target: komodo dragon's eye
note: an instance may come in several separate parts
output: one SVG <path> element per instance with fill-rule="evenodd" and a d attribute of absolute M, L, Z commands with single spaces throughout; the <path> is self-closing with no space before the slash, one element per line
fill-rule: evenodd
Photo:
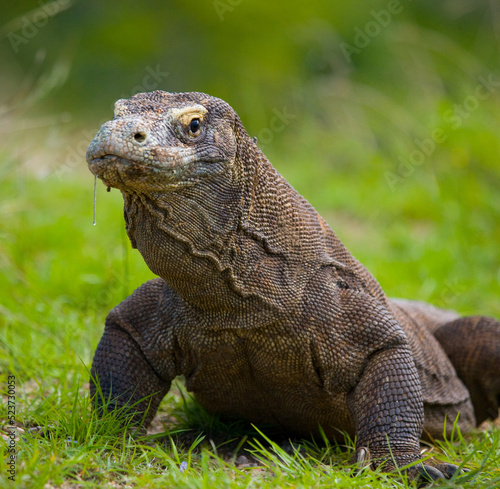
<path fill-rule="evenodd" d="M 200 131 L 200 125 L 201 127 L 200 119 L 196 118 L 193 118 L 190 123 L 189 125 L 189 129 L 192 134 L 195 135 Z"/>

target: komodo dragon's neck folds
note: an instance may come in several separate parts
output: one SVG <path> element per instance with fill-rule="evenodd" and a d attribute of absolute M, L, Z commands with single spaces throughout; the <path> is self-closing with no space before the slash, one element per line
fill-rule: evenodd
<path fill-rule="evenodd" d="M 91 389 L 95 395 L 97 378 L 104 397 L 112 397 L 115 407 L 136 403 L 130 415 L 149 423 L 175 375 L 185 375 L 187 386 L 209 411 L 230 417 L 273 423 L 290 433 L 319 433 L 319 426 L 333 440 L 344 430 L 357 437 L 356 460 L 391 468 L 419 460 L 419 437 L 442 435 L 445 417 L 450 428 L 459 412 L 459 426 L 466 431 L 484 419 L 497 416 L 500 391 L 500 323 L 487 317 L 459 318 L 456 314 L 415 302 L 389 300 L 372 276 L 347 250 L 314 208 L 287 183 L 248 135 L 236 113 L 226 102 L 202 93 L 171 93 L 156 91 L 116 102 L 114 119 L 103 125 L 86 152 L 90 170 L 108 186 L 119 189 L 123 195 L 127 234 L 152 271 L 161 278 L 147 282 L 111 312 L 93 362 Z M 437 468 L 417 464 L 411 471 L 432 478 L 453 474 L 455 467 L 443 464 Z M 467 344 L 460 339 L 467 334 L 472 336 Z"/>

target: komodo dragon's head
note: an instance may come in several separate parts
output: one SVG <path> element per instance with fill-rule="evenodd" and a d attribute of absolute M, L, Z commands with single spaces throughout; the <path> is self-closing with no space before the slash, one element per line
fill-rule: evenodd
<path fill-rule="evenodd" d="M 115 103 L 114 118 L 103 125 L 89 146 L 86 157 L 90 170 L 108 186 L 128 192 L 146 193 L 170 190 L 195 183 L 225 171 L 234 162 L 237 150 L 237 139 L 234 126 L 240 124 L 236 113 L 225 101 L 202 93 L 169 93 L 160 90 L 148 93 L 140 93 L 127 100 L 121 99 Z"/>

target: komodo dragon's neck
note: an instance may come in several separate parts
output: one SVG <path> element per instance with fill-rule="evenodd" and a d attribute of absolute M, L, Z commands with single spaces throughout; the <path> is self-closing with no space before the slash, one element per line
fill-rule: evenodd
<path fill-rule="evenodd" d="M 123 193 L 127 231 L 132 243 L 140 252 L 151 270 L 158 275 L 187 302 L 207 311 L 228 312 L 255 310 L 255 301 L 260 302 L 262 311 L 284 311 L 299 300 L 308 281 L 321 267 L 334 265 L 353 271 L 359 264 L 349 253 L 311 205 L 293 189 L 271 165 L 261 151 L 242 129 L 238 142 L 238 152 L 234 163 L 227 171 L 210 180 L 167 192 L 148 195 Z"/>

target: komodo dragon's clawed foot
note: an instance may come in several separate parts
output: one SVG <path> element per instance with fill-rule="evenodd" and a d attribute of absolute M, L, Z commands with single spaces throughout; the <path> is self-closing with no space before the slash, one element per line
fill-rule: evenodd
<path fill-rule="evenodd" d="M 358 449 L 357 449 L 355 454 L 353 458 L 353 462 L 357 465 L 359 469 L 361 469 L 370 465 L 370 455 L 369 451 L 366 447 L 362 447 Z"/>
<path fill-rule="evenodd" d="M 410 481 L 415 479 L 419 481 L 419 487 L 424 487 L 430 483 L 440 479 L 450 479 L 457 474 L 470 471 L 467 469 L 461 469 L 457 465 L 449 463 L 440 463 L 434 466 L 421 463 L 408 468 L 406 472 Z M 371 458 L 370 451 L 365 447 L 359 447 L 356 451 L 350 462 L 356 464 L 357 468 L 356 472 L 366 467 L 370 467 L 374 468 L 379 464 L 376 460 Z M 394 468 L 394 461 L 387 460 L 388 466 L 383 466 L 383 470 L 387 469 L 392 471 Z"/>
<path fill-rule="evenodd" d="M 429 484 L 437 480 L 444 479 L 450 479 L 456 475 L 466 472 L 468 472 L 468 469 L 461 469 L 457 465 L 448 463 L 440 463 L 435 466 L 431 466 L 424 464 L 420 464 L 409 469 L 408 472 L 409 479 L 417 479 L 419 483 L 417 487 L 425 487 Z"/>
<path fill-rule="evenodd" d="M 469 472 L 469 469 L 463 468 L 462 469 L 458 466 L 454 464 L 446 463 L 441 463 L 436 465 L 436 469 L 437 469 L 444 474 L 445 478 L 449 479 L 451 478 L 456 474 L 464 473 Z"/>
<path fill-rule="evenodd" d="M 412 479 L 417 478 L 419 481 L 419 487 L 425 487 L 427 484 L 437 480 L 446 478 L 444 474 L 438 469 L 432 466 L 422 464 L 414 467 L 408 470 L 408 476 Z"/>

